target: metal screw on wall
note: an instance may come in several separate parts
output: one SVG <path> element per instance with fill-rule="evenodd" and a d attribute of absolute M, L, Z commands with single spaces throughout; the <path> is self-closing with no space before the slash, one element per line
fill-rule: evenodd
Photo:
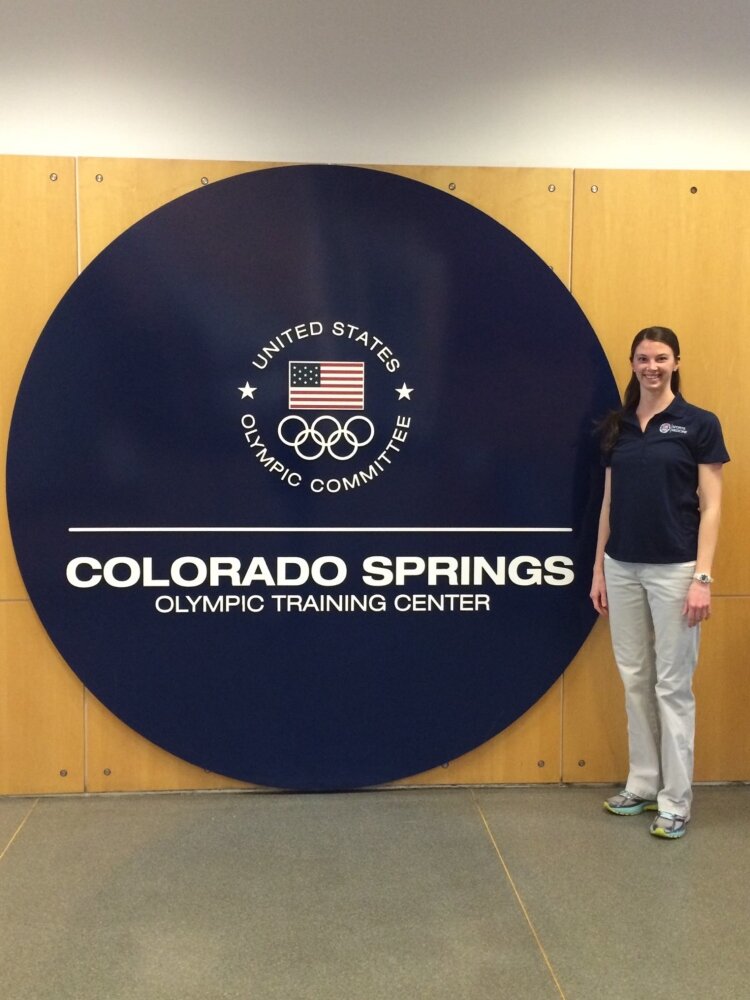
<path fill-rule="evenodd" d="M 99 183 L 103 182 L 103 178 L 104 179 L 102 174 L 97 174 L 95 177 L 96 182 Z"/>

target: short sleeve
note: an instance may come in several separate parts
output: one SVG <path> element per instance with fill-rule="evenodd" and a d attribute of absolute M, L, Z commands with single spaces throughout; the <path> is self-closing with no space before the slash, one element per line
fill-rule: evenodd
<path fill-rule="evenodd" d="M 698 464 L 709 464 L 730 462 L 730 458 L 724 442 L 721 426 L 717 417 L 712 413 L 704 411 L 697 438 L 695 457 Z"/>

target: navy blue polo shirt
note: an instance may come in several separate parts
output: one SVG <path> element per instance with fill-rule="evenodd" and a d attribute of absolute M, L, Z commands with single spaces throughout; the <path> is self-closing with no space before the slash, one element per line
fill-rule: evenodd
<path fill-rule="evenodd" d="M 729 461 L 719 421 L 713 413 L 689 404 L 678 394 L 665 410 L 653 416 L 642 432 L 635 412 L 628 412 L 623 416 L 620 433 L 614 448 L 605 461 L 611 468 L 610 537 L 605 550 L 609 556 L 620 561 L 662 564 L 688 562 L 696 559 L 700 516 L 697 492 L 699 464 L 725 463 Z"/>

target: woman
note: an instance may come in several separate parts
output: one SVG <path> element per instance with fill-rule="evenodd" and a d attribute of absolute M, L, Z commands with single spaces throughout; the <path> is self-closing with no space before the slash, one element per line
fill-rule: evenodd
<path fill-rule="evenodd" d="M 630 352 L 632 372 L 621 409 L 610 414 L 602 423 L 602 443 L 606 472 L 591 595 L 597 613 L 609 617 L 614 655 L 624 684 L 628 722 L 630 767 L 625 789 L 603 804 L 614 815 L 632 815 L 647 811 L 657 811 L 649 832 L 658 837 L 677 839 L 685 834 L 691 813 L 695 708 L 691 679 L 697 662 L 700 624 L 709 618 L 711 606 L 711 567 L 718 537 L 723 463 L 729 460 L 716 415 L 687 403 L 679 393 L 680 344 L 672 330 L 652 326 L 637 333 Z"/>

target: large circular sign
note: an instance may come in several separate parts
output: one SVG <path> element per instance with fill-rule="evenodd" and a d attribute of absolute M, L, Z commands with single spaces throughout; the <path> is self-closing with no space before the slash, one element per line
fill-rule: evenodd
<path fill-rule="evenodd" d="M 14 545 L 30 598 L 54 643 L 88 688 L 121 719 L 156 744 L 212 771 L 263 784 L 304 789 L 350 788 L 408 776 L 454 758 L 487 740 L 525 712 L 563 672 L 589 631 L 594 617 L 587 598 L 595 528 L 592 500 L 599 480 L 591 420 L 617 401 L 613 378 L 594 333 L 566 288 L 530 249 L 490 217 L 445 193 L 399 176 L 361 168 L 300 166 L 246 173 L 179 198 L 127 230 L 84 271 L 57 307 L 32 354 L 17 400 L 9 442 L 8 497 Z"/>

